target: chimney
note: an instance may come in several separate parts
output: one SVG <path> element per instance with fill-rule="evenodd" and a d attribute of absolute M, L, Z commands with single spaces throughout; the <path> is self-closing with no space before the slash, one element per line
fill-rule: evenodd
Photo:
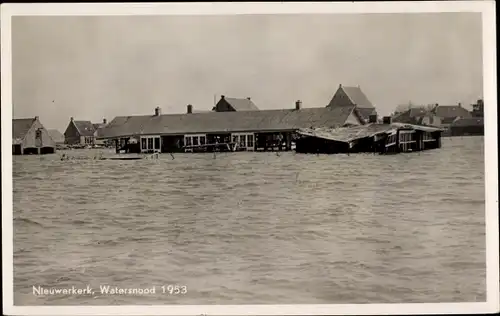
<path fill-rule="evenodd" d="M 377 123 L 377 114 L 373 114 L 369 116 L 369 123 Z"/>
<path fill-rule="evenodd" d="M 70 117 L 70 121 L 73 121 L 75 119 L 72 117 Z"/>
<path fill-rule="evenodd" d="M 250 102 L 251 98 L 252 97 L 247 97 L 247 101 L 248 99 Z"/>
<path fill-rule="evenodd" d="M 107 124 L 107 120 L 105 117 L 103 120 L 103 124 Z"/>
<path fill-rule="evenodd" d="M 297 100 L 295 103 L 295 108 L 296 110 L 300 110 L 302 106 L 302 102 L 301 100 Z"/>
<path fill-rule="evenodd" d="M 342 86 L 342 84 L 339 84 L 339 88 L 343 87 Z"/>
<path fill-rule="evenodd" d="M 383 119 L 383 124 L 391 124 L 392 122 L 392 120 L 390 116 L 384 116 Z"/>
<path fill-rule="evenodd" d="M 160 107 L 156 107 L 155 110 L 155 116 L 160 116 L 161 114 L 161 108 Z"/>
<path fill-rule="evenodd" d="M 39 116 L 35 116 L 35 120 L 39 120 Z"/>
<path fill-rule="evenodd" d="M 225 96 L 223 95 L 221 95 L 221 99 L 225 99 Z"/>
<path fill-rule="evenodd" d="M 460 101 L 458 104 L 459 107 L 462 107 L 462 105 Z"/>
<path fill-rule="evenodd" d="M 187 107 L 187 113 L 190 114 L 191 114 L 193 110 L 193 106 L 190 104 L 188 104 Z"/>

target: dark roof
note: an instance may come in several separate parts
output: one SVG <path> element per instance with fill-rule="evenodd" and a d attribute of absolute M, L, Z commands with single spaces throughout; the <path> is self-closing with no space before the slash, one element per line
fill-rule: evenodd
<path fill-rule="evenodd" d="M 374 108 L 373 104 L 369 101 L 367 97 L 363 92 L 360 87 L 341 86 L 340 88 L 342 88 L 353 104 L 357 105 L 358 107 L 365 108 Z"/>
<path fill-rule="evenodd" d="M 456 127 L 475 126 L 484 126 L 484 122 L 483 118 L 461 118 L 463 119 L 458 119 L 451 124 L 452 127 Z"/>
<path fill-rule="evenodd" d="M 74 124 L 78 131 L 81 136 L 93 136 L 95 131 L 94 125 L 89 121 L 73 121 Z"/>
<path fill-rule="evenodd" d="M 268 131 L 295 130 L 300 128 L 319 127 L 331 127 L 343 125 L 349 116 L 353 112 L 354 106 L 344 106 L 346 107 L 303 108 L 299 110 L 291 109 L 232 112 L 219 112 L 163 115 L 159 116 L 122 116 L 114 118 L 102 131 L 99 137 L 106 138 L 139 135 L 156 135 L 161 134 L 180 135 L 194 133 L 214 133 L 254 131 Z"/>
<path fill-rule="evenodd" d="M 472 116 L 470 112 L 466 109 L 460 106 L 456 105 L 449 106 L 441 105 L 437 105 L 433 110 L 434 113 L 438 116 L 442 118 L 452 118 L 459 117 L 468 118 Z"/>
<path fill-rule="evenodd" d="M 236 111 L 258 111 L 259 109 L 253 102 L 253 101 L 246 98 L 238 98 L 224 97 L 225 101 L 231 105 L 234 109 Z"/>
<path fill-rule="evenodd" d="M 23 119 L 13 119 L 12 122 L 12 139 L 15 140 L 20 140 L 24 139 L 24 138 L 32 126 L 36 119 L 34 118 L 25 118 Z"/>
<path fill-rule="evenodd" d="M 52 130 L 47 130 L 47 131 L 54 142 L 59 143 L 64 143 L 64 141 L 65 139 L 63 134 L 57 130 L 55 129 L 50 129 Z"/>

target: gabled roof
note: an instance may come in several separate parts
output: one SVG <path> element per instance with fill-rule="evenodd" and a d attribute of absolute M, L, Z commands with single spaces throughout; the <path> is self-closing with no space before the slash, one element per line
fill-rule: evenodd
<path fill-rule="evenodd" d="M 55 129 L 50 129 L 52 130 L 47 130 L 47 131 L 54 142 L 59 143 L 64 143 L 64 141 L 65 139 L 63 134 L 57 130 Z"/>
<path fill-rule="evenodd" d="M 225 101 L 231 105 L 234 109 L 236 111 L 258 111 L 259 109 L 253 102 L 253 101 L 247 98 L 238 98 L 224 97 Z"/>
<path fill-rule="evenodd" d="M 23 119 L 13 119 L 12 122 L 12 139 L 18 142 L 24 139 L 26 135 L 36 120 L 36 118 L 25 118 Z"/>
<path fill-rule="evenodd" d="M 93 135 L 95 131 L 94 125 L 89 121 L 73 121 L 74 124 L 78 131 L 81 136 L 93 136 Z"/>
<path fill-rule="evenodd" d="M 456 105 L 437 105 L 433 110 L 434 113 L 438 116 L 442 118 L 452 118 L 459 117 L 468 118 L 472 116 L 470 112 L 466 109 L 460 106 Z"/>
<path fill-rule="evenodd" d="M 338 88 L 342 89 L 349 98 L 354 105 L 355 103 L 358 107 L 363 108 L 374 108 L 373 104 L 369 101 L 367 97 L 363 92 L 360 87 L 342 86 Z"/>
<path fill-rule="evenodd" d="M 342 126 L 353 111 L 355 106 L 340 107 L 304 108 L 299 110 L 291 109 L 232 112 L 217 112 L 182 114 L 175 114 L 156 116 L 149 115 L 145 116 L 119 116 L 112 120 L 101 132 L 100 138 L 126 137 L 137 135 L 178 135 L 198 133 L 218 133 L 272 131 L 296 130 L 300 128 Z"/>

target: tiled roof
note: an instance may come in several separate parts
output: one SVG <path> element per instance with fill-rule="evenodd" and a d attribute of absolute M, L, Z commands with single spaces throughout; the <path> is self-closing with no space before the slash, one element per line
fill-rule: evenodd
<path fill-rule="evenodd" d="M 13 119 L 12 122 L 12 139 L 17 141 L 18 142 L 24 139 L 24 138 L 36 119 L 34 118 L 27 118 L 23 119 Z"/>
<path fill-rule="evenodd" d="M 454 121 L 451 125 L 451 127 L 455 127 L 476 126 L 484 126 L 484 122 L 483 118 L 464 118 Z"/>
<path fill-rule="evenodd" d="M 65 139 L 63 134 L 57 130 L 53 129 L 49 130 L 47 130 L 47 131 L 54 142 L 59 143 L 64 143 L 64 141 Z"/>
<path fill-rule="evenodd" d="M 74 124 L 79 132 L 80 135 L 83 136 L 93 136 L 93 135 L 95 131 L 94 125 L 89 121 L 73 121 Z"/>
<path fill-rule="evenodd" d="M 259 109 L 252 101 L 246 98 L 237 98 L 225 97 L 225 101 L 229 103 L 236 111 L 258 111 Z"/>
<path fill-rule="evenodd" d="M 369 101 L 367 97 L 363 92 L 360 87 L 341 86 L 341 87 L 353 103 L 362 108 L 374 108 L 373 104 Z"/>
<path fill-rule="evenodd" d="M 103 129 L 100 138 L 108 138 L 138 135 L 156 135 L 161 134 L 180 135 L 194 133 L 224 133 L 237 132 L 295 130 L 301 128 L 342 126 L 353 111 L 354 105 L 345 107 L 303 108 L 299 110 L 291 109 L 233 112 L 221 112 L 178 114 L 155 116 L 121 116 L 114 119 Z"/>
<path fill-rule="evenodd" d="M 472 116 L 470 112 L 464 108 L 460 106 L 455 105 L 449 106 L 442 105 L 438 105 L 438 106 L 434 108 L 433 112 L 438 116 L 442 118 L 452 118 L 459 117 L 468 118 Z"/>

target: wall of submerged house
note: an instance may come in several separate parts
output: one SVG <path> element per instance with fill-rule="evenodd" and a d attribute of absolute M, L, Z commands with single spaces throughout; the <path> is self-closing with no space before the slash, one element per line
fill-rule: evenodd
<path fill-rule="evenodd" d="M 301 137 L 295 140 L 296 145 L 296 149 L 295 149 L 297 153 L 322 154 L 330 154 L 345 153 L 349 152 L 349 144 L 344 142 L 338 142 L 331 140 L 327 140 L 322 138 L 314 137 Z"/>
<path fill-rule="evenodd" d="M 484 136 L 484 125 L 480 125 L 476 126 L 451 126 L 449 129 L 449 136 Z"/>

